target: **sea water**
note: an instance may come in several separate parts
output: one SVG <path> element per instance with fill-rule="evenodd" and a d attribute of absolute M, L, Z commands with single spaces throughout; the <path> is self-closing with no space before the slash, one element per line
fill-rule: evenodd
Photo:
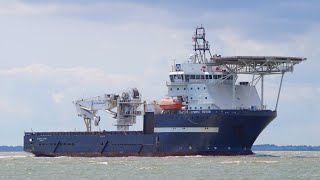
<path fill-rule="evenodd" d="M 278 179 L 320 179 L 320 152 L 303 152 L 299 151 L 289 152 L 283 152 L 259 151 L 255 155 L 245 156 L 196 156 L 174 157 L 99 157 L 95 158 L 73 157 L 57 157 L 53 158 L 39 157 L 35 157 L 31 154 L 23 152 L 6 152 L 0 153 L 0 179 L 8 180 L 13 179 L 18 179 L 25 180 L 30 179 L 34 180 L 41 179 L 64 180 L 98 179 L 102 180 L 109 179 L 159 179 L 163 180 L 176 179 Z"/>

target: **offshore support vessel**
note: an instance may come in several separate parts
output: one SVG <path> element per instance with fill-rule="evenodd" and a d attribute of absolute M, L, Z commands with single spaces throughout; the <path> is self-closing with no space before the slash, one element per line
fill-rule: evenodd
<path fill-rule="evenodd" d="M 36 156 L 174 156 L 197 155 L 245 155 L 252 154 L 251 147 L 260 133 L 277 115 L 277 109 L 284 73 L 293 71 L 293 66 L 307 59 L 302 57 L 250 56 L 238 56 L 224 57 L 210 54 L 210 47 L 205 35 L 205 30 L 202 26 L 197 28 L 193 37 L 193 45 L 194 53 L 183 63 L 173 65 L 172 70 L 169 74 L 169 80 L 166 84 L 168 88 L 167 98 L 149 103 L 142 101 L 142 96 L 137 88 L 130 88 L 120 93 L 108 94 L 91 98 L 74 101 L 79 116 L 83 118 L 87 131 L 79 132 L 25 132 L 24 139 L 24 151 L 32 153 Z M 264 75 L 280 74 L 281 78 L 274 110 L 268 109 L 264 103 Z M 97 115 L 98 111 L 104 111 L 110 113 L 116 121 L 117 131 L 92 131 L 92 124 L 99 127 L 100 117 Z M 136 120 L 143 120 L 143 131 L 130 131 L 129 127 L 136 123 Z M 241 74 L 252 75 L 252 80 L 248 82 L 238 80 Z M 259 95 L 255 85 L 260 82 L 261 93 Z"/>

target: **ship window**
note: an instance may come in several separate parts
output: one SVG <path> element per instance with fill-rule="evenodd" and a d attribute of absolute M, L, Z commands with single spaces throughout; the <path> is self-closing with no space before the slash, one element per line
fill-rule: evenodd
<path fill-rule="evenodd" d="M 206 75 L 206 79 L 209 79 L 209 75 Z"/>
<path fill-rule="evenodd" d="M 221 75 L 217 75 L 217 78 L 220 79 L 221 77 Z"/>
<path fill-rule="evenodd" d="M 186 88 L 183 89 L 186 90 Z"/>
<path fill-rule="evenodd" d="M 197 109 L 197 107 L 194 108 Z"/>
<path fill-rule="evenodd" d="M 199 108 L 202 109 L 202 107 Z"/>
<path fill-rule="evenodd" d="M 210 109 L 210 107 L 207 108 Z"/>
<path fill-rule="evenodd" d="M 190 75 L 190 79 L 195 79 L 195 75 Z"/>
<path fill-rule="evenodd" d="M 190 89 L 192 90 L 194 88 L 191 87 Z"/>
<path fill-rule="evenodd" d="M 201 75 L 201 79 L 205 79 L 204 75 Z"/>
<path fill-rule="evenodd" d="M 209 75 L 209 79 L 212 79 L 212 75 Z"/>
<path fill-rule="evenodd" d="M 176 89 L 179 90 L 179 88 Z"/>
<path fill-rule="evenodd" d="M 204 98 L 207 99 L 207 97 Z"/>
<path fill-rule="evenodd" d="M 185 75 L 186 82 L 189 82 L 190 76 L 191 75 Z"/>
<path fill-rule="evenodd" d="M 170 75 L 170 81 L 173 82 L 174 82 L 174 75 Z"/>
<path fill-rule="evenodd" d="M 201 88 L 198 87 L 197 89 L 199 90 Z"/>
<path fill-rule="evenodd" d="M 217 75 L 213 75 L 213 79 L 217 79 Z"/>
<path fill-rule="evenodd" d="M 193 99 L 191 96 L 190 99 Z"/>
<path fill-rule="evenodd" d="M 200 79 L 200 75 L 196 75 L 196 79 Z"/>

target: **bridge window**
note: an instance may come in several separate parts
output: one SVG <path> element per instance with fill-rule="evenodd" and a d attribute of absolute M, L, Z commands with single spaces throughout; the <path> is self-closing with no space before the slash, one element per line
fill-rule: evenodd
<path fill-rule="evenodd" d="M 205 76 L 203 75 L 201 75 L 201 79 L 205 79 Z"/>
<path fill-rule="evenodd" d="M 178 80 L 179 79 L 182 79 L 183 81 L 183 75 L 177 75 Z"/>
<path fill-rule="evenodd" d="M 196 75 L 196 79 L 200 79 L 200 75 Z"/>
<path fill-rule="evenodd" d="M 189 82 L 190 76 L 191 75 L 185 75 L 186 82 Z"/>
<path fill-rule="evenodd" d="M 190 79 L 195 79 L 195 75 L 190 75 Z"/>
<path fill-rule="evenodd" d="M 174 82 L 174 75 L 170 75 L 170 81 L 173 82 Z"/>

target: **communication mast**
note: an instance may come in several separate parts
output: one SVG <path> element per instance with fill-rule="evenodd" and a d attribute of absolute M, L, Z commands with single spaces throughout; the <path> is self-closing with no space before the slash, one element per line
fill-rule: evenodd
<path fill-rule="evenodd" d="M 210 46 L 208 41 L 205 38 L 206 33 L 205 32 L 205 28 L 201 25 L 200 27 L 196 27 L 196 29 L 195 33 L 193 37 L 194 44 L 194 48 L 193 48 L 195 52 L 195 61 L 198 63 L 206 63 L 208 62 L 206 58 L 206 52 L 209 52 L 210 58 L 212 57 L 210 50 Z M 200 53 L 198 54 L 197 55 L 197 50 Z"/>

